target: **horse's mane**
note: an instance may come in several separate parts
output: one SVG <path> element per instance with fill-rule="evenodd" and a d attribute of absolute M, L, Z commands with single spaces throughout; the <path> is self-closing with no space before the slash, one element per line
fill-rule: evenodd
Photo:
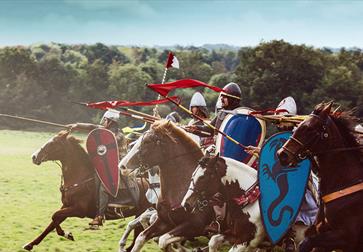
<path fill-rule="evenodd" d="M 60 131 L 56 137 L 57 138 L 64 137 L 66 134 L 67 136 L 66 139 L 68 143 L 72 146 L 72 155 L 78 158 L 80 158 L 84 160 L 85 162 L 90 163 L 89 157 L 87 153 L 83 147 L 81 146 L 82 140 L 75 137 L 71 135 L 67 135 L 69 132 L 67 131 Z"/>
<path fill-rule="evenodd" d="M 331 112 L 330 115 L 331 118 L 338 128 L 342 136 L 347 142 L 348 146 L 355 147 L 355 146 L 359 146 L 359 144 L 355 135 L 354 134 L 354 128 L 357 123 L 358 123 L 359 119 L 355 116 L 354 115 L 355 111 L 353 110 L 346 110 L 348 111 L 336 112 Z M 326 105 L 329 105 L 326 103 L 319 103 L 315 108 L 313 112 L 313 114 L 318 115 L 323 109 Z"/>
<path fill-rule="evenodd" d="M 182 129 L 176 126 L 173 122 L 166 120 L 161 120 L 154 122 L 151 127 L 153 131 L 157 134 L 167 136 L 172 139 L 175 143 L 176 141 L 175 137 L 177 138 L 187 145 L 192 149 L 200 149 L 197 143 Z"/>

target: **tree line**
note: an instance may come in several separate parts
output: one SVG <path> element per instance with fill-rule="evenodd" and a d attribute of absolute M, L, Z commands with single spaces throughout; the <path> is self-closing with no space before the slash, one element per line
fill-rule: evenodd
<path fill-rule="evenodd" d="M 53 43 L 34 45 L 27 47 L 0 47 L 0 113 L 24 116 L 61 123 L 82 122 L 97 122 L 104 112 L 79 106 L 71 102 L 91 102 L 107 100 L 119 100 L 144 101 L 156 99 L 157 95 L 144 86 L 149 83 L 161 83 L 166 59 L 169 51 L 164 49 L 156 48 L 116 46 L 109 46 L 99 43 L 92 45 L 71 45 Z M 255 47 L 242 47 L 237 50 L 223 48 L 210 50 L 200 47 L 177 47 L 172 50 L 180 62 L 180 69 L 169 69 L 166 82 L 179 79 L 192 78 L 221 87 L 232 81 L 239 84 L 243 93 L 241 105 L 257 109 L 275 108 L 280 100 L 287 96 L 293 96 L 297 102 L 299 114 L 310 113 L 314 106 L 320 102 L 334 100 L 344 109 L 356 109 L 356 116 L 363 117 L 363 53 L 359 48 L 348 49 L 342 48 L 335 51 L 325 48 L 316 48 L 304 45 L 293 45 L 281 40 L 262 42 Z M 0 118 L 2 128 L 27 128 L 31 125 L 8 119 Z M 201 90 L 204 94 L 209 110 L 213 111 L 218 94 L 208 90 Z M 186 89 L 175 92 L 183 98 L 182 103 L 187 106 L 195 89 Z M 121 126 L 141 124 L 125 118 L 121 120 Z M 171 110 L 170 106 L 161 106 L 161 114 L 165 115 Z M 152 108 L 144 107 L 142 111 L 150 113 Z"/>

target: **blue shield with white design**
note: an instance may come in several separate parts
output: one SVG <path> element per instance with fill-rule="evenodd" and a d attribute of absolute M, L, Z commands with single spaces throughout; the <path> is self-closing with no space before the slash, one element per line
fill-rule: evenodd
<path fill-rule="evenodd" d="M 305 192 L 311 167 L 311 162 L 307 159 L 301 162 L 295 167 L 281 166 L 277 156 L 277 152 L 289 138 L 293 134 L 290 132 L 281 132 L 270 137 L 263 146 L 260 153 L 260 161 L 258 171 L 258 176 L 261 194 L 259 200 L 262 218 L 265 229 L 271 242 L 275 244 L 281 239 L 288 230 L 290 226 L 294 223 L 300 208 Z"/>
<path fill-rule="evenodd" d="M 258 119 L 248 114 L 254 110 L 247 108 L 242 107 L 234 110 L 226 116 L 221 125 L 220 130 L 240 143 L 246 146 L 252 145 L 253 146 L 261 147 L 265 138 L 266 126 L 264 121 Z M 225 137 L 220 134 L 218 134 L 216 142 L 217 151 L 215 151 L 221 155 L 219 156 L 228 157 L 244 163 L 250 166 L 254 165 L 256 161 L 256 156 L 249 154 L 242 148 L 238 145 L 229 140 Z"/>

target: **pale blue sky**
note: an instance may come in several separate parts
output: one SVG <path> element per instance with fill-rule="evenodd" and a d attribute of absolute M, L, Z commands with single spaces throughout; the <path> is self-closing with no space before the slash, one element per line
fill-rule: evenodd
<path fill-rule="evenodd" d="M 291 43 L 311 45 L 317 47 L 350 47 L 354 46 L 363 47 L 363 1 L 332 1 L 324 0 L 308 1 L 286 0 L 280 1 L 268 0 L 243 1 L 201 0 L 197 1 L 187 0 L 136 0 L 132 1 L 126 0 L 0 0 L 0 46 L 9 45 L 28 45 L 34 43 L 58 42 L 72 44 L 101 42 L 106 44 L 151 46 L 156 45 L 193 45 L 198 46 L 209 43 L 222 43 L 239 46 L 253 46 L 262 41 L 269 41 L 275 39 L 283 39 Z"/>

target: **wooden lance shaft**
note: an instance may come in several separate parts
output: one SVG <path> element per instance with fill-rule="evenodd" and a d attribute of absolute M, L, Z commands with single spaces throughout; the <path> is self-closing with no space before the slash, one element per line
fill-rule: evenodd
<path fill-rule="evenodd" d="M 147 118 L 153 121 L 160 120 L 160 118 L 155 116 L 150 115 L 139 111 L 127 108 L 119 107 L 124 110 L 132 113 L 138 115 L 143 116 L 141 117 Z"/>
<path fill-rule="evenodd" d="M 51 122 L 49 122 L 40 120 L 29 118 L 24 117 L 16 116 L 5 114 L 0 114 L 0 116 L 10 118 L 22 120 L 32 122 L 48 125 L 63 128 L 68 129 L 70 128 L 65 125 Z"/>
<path fill-rule="evenodd" d="M 139 120 L 143 121 L 147 123 L 150 123 L 151 124 L 155 122 L 155 120 L 151 118 L 144 117 L 139 115 L 135 115 L 127 112 L 115 110 L 113 109 L 109 109 L 107 110 L 115 113 L 116 113 Z"/>

